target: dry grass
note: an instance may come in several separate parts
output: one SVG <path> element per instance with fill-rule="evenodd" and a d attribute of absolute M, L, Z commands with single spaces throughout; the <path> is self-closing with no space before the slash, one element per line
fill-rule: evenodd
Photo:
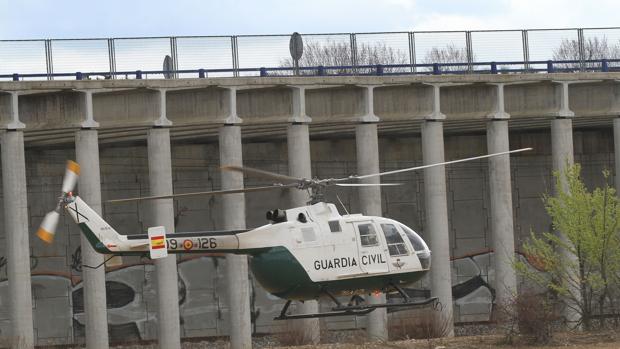
<path fill-rule="evenodd" d="M 425 339 L 439 338 L 447 335 L 450 327 L 450 319 L 446 319 L 439 311 L 431 309 L 423 309 L 416 312 L 414 316 L 403 318 L 392 318 L 389 324 L 389 330 L 390 340 Z"/>

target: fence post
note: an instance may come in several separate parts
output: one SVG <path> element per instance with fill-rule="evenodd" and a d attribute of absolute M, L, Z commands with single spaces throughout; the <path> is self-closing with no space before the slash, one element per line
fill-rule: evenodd
<path fill-rule="evenodd" d="M 555 71 L 553 64 L 553 61 L 552 60 L 548 60 L 547 63 L 547 73 L 554 73 Z"/>
<path fill-rule="evenodd" d="M 466 45 L 467 65 L 467 71 L 471 73 L 473 69 L 473 65 L 472 64 L 474 60 L 473 55 L 472 41 L 471 36 L 471 32 L 466 30 L 465 34 L 466 38 Z"/>
<path fill-rule="evenodd" d="M 498 73 L 497 69 L 497 65 L 496 62 L 491 62 L 491 74 L 496 74 Z"/>
<path fill-rule="evenodd" d="M 529 57 L 529 50 L 528 31 L 526 30 L 522 30 L 522 43 L 523 49 L 522 47 L 523 53 L 524 69 L 526 72 L 530 70 Z"/>
<path fill-rule="evenodd" d="M 578 39 L 579 62 L 580 71 L 584 71 L 585 69 L 585 49 L 584 44 L 583 29 L 577 29 Z"/>
<path fill-rule="evenodd" d="M 358 64 L 357 59 L 357 50 L 356 35 L 354 34 L 350 34 L 350 41 L 351 59 L 352 73 L 356 75 L 357 75 L 358 72 L 357 67 Z"/>
<path fill-rule="evenodd" d="M 108 48 L 109 64 L 110 78 L 112 79 L 116 79 L 116 73 L 115 75 L 116 70 L 115 51 L 115 46 L 114 39 L 108 39 Z"/>
<path fill-rule="evenodd" d="M 177 46 L 177 42 L 176 37 L 170 37 L 171 59 L 172 57 L 172 69 L 173 71 L 172 76 L 173 78 L 177 78 L 179 77 L 177 72 L 178 70 L 178 65 Z"/>
<path fill-rule="evenodd" d="M 604 72 L 609 72 L 608 61 L 607 59 L 602 59 L 601 64 L 601 71 Z"/>
<path fill-rule="evenodd" d="M 47 80 L 53 80 L 53 75 L 52 77 L 53 71 L 52 46 L 51 41 L 52 40 L 48 39 L 47 38 L 44 42 L 45 44 L 46 64 L 47 76 Z"/>
<path fill-rule="evenodd" d="M 414 73 L 416 72 L 416 68 L 415 47 L 415 34 L 414 32 L 410 32 L 408 33 L 409 49 L 409 58 L 411 66 L 411 72 Z"/>
<path fill-rule="evenodd" d="M 439 63 L 433 63 L 433 75 L 441 75 L 441 73 Z"/>
<path fill-rule="evenodd" d="M 239 61 L 238 52 L 238 48 L 237 43 L 238 45 L 237 37 L 235 36 L 231 36 L 231 40 L 232 58 L 233 75 L 234 77 L 238 77 L 239 76 L 238 65 Z"/>
<path fill-rule="evenodd" d="M 262 77 L 266 77 L 267 75 L 267 71 L 265 67 L 261 67 L 260 70 L 260 76 Z"/>
<path fill-rule="evenodd" d="M 376 67 L 376 74 L 377 76 L 381 76 L 384 75 L 384 68 L 381 64 L 377 64 Z"/>

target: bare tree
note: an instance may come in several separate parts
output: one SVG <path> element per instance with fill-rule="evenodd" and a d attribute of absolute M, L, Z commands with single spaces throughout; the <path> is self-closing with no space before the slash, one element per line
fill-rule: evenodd
<path fill-rule="evenodd" d="M 583 41 L 583 58 L 585 61 L 590 60 L 596 60 L 620 58 L 620 41 L 615 45 L 610 45 L 605 36 L 601 37 L 592 37 L 588 38 Z M 581 58 L 579 41 L 576 39 L 563 39 L 558 47 L 553 50 L 553 61 L 579 61 Z M 556 67 L 567 69 L 579 69 L 580 63 L 559 63 Z M 584 65 L 585 68 L 600 68 L 601 64 L 597 62 L 586 62 Z"/>
<path fill-rule="evenodd" d="M 315 41 L 309 41 L 305 43 L 303 55 L 299 62 L 299 67 L 316 67 L 351 66 L 354 64 L 350 42 L 329 40 L 325 42 Z M 409 64 L 408 55 L 401 50 L 395 49 L 386 45 L 385 43 L 378 42 L 374 44 L 363 43 L 357 46 L 355 61 L 356 66 L 402 64 Z M 291 67 L 294 65 L 291 57 L 281 61 L 280 67 Z M 329 74 L 338 73 L 351 73 L 351 69 L 342 69 L 329 70 Z M 370 73 L 374 70 L 371 68 L 358 69 L 358 73 Z M 390 68 L 393 73 L 407 68 Z"/>
<path fill-rule="evenodd" d="M 463 65 L 453 66 L 443 66 L 439 69 L 443 71 L 451 71 L 466 70 L 467 68 L 468 58 L 467 51 L 464 47 L 460 48 L 451 43 L 443 47 L 433 47 L 425 56 L 422 62 L 425 64 L 444 63 L 463 63 Z M 476 59 L 473 56 L 472 61 Z M 428 68 L 428 70 L 432 70 L 432 68 Z"/>

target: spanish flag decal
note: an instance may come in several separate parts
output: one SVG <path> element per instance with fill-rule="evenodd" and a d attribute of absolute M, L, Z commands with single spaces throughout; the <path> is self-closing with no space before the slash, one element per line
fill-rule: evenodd
<path fill-rule="evenodd" d="M 165 248 L 165 239 L 163 235 L 161 236 L 154 236 L 150 238 L 151 246 L 152 249 L 161 249 Z"/>

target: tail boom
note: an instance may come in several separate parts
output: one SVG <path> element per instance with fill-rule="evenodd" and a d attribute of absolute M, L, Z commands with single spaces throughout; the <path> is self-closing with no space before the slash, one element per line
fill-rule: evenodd
<path fill-rule="evenodd" d="M 151 242 L 148 235 L 121 235 L 113 228 L 96 212 L 77 196 L 64 206 L 66 210 L 96 251 L 103 254 L 126 255 L 145 255 L 150 253 Z M 206 233 L 175 233 L 165 235 L 165 245 L 168 253 L 243 253 L 239 248 L 239 239 L 237 234 L 248 230 L 237 231 Z"/>

